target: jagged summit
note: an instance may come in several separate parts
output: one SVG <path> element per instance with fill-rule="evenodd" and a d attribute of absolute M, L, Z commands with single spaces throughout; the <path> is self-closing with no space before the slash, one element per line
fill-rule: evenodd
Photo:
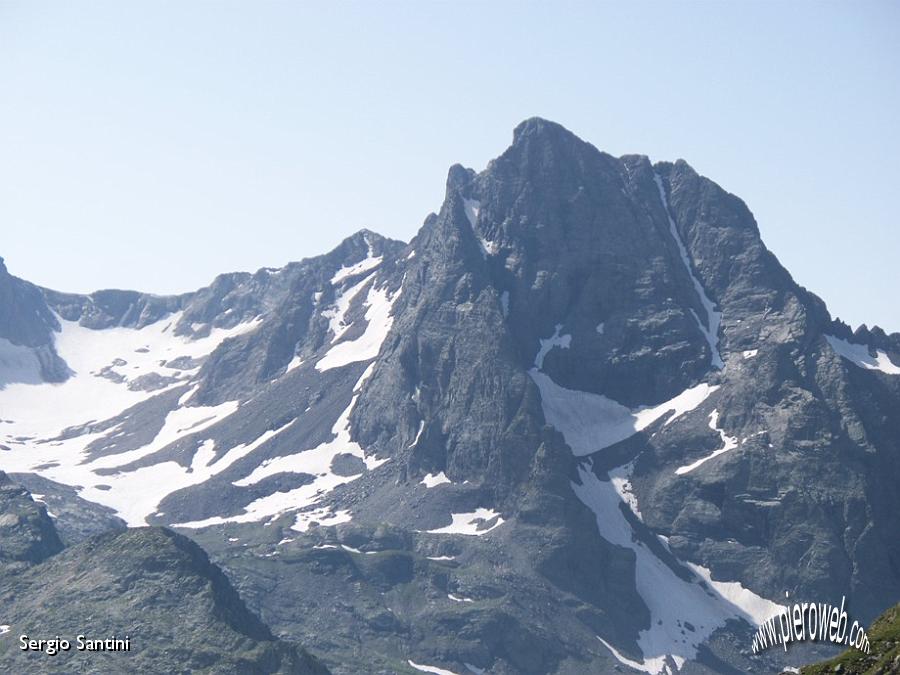
<path fill-rule="evenodd" d="M 583 142 L 573 133 L 560 124 L 540 117 L 535 116 L 524 120 L 515 127 L 513 131 L 513 145 L 537 136 L 543 136 L 551 139 Z"/>

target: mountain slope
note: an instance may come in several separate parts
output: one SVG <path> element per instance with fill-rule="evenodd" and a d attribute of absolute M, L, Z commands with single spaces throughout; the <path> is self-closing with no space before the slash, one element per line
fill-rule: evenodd
<path fill-rule="evenodd" d="M 800 672 L 804 675 L 815 675 L 838 672 L 848 675 L 892 675 L 900 672 L 900 606 L 894 606 L 885 612 L 867 629 L 866 634 L 870 642 L 869 654 L 857 649 L 850 649 L 830 661 L 805 667 Z"/>
<path fill-rule="evenodd" d="M 19 566 L 0 566 L 0 596 L 5 624 L 0 635 L 0 664 L 9 672 L 120 672 L 127 668 L 150 673 L 193 672 L 324 673 L 328 672 L 298 646 L 277 640 L 259 619 L 248 611 L 220 570 L 210 562 L 201 549 L 185 537 L 161 528 L 144 528 L 100 535 L 64 551 L 44 508 L 32 501 L 30 495 L 0 474 L 0 521 L 3 525 L 2 561 L 18 558 Z M 20 635 L 46 640 L 60 637 L 71 642 L 72 649 L 55 654 L 20 650 Z M 77 633 L 91 640 L 130 639 L 130 651 L 77 651 Z M 20 545 L 24 540 L 30 543 L 26 550 Z"/>
<path fill-rule="evenodd" d="M 42 298 L 59 327 L 51 343 L 70 371 L 62 385 L 10 381 L 0 393 L 4 419 L 0 467 L 34 481 L 61 507 L 77 498 L 107 508 L 133 526 L 149 523 L 183 528 L 225 568 L 248 603 L 274 630 L 312 647 L 337 672 L 411 672 L 412 665 L 497 673 L 566 673 L 620 670 L 718 672 L 733 668 L 766 672 L 809 659 L 798 650 L 750 656 L 743 650 L 754 625 L 774 613 L 785 596 L 823 600 L 845 594 L 856 618 L 868 620 L 900 597 L 900 419 L 900 336 L 849 328 L 831 318 L 822 300 L 797 284 L 766 248 L 747 205 L 680 161 L 653 164 L 643 156 L 611 157 L 545 119 L 530 119 L 515 129 L 512 145 L 480 174 L 456 165 L 449 172 L 445 202 L 407 246 L 363 230 L 328 255 L 251 275 L 226 275 L 199 292 L 167 299 L 121 292 L 76 297 L 43 290 Z"/>

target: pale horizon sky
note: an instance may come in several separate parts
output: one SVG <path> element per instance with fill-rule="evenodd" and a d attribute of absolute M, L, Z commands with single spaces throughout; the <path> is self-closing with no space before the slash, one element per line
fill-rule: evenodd
<path fill-rule="evenodd" d="M 893 2 L 474 2 L 24 2 L 0 0 L 0 253 L 11 273 L 45 286 L 75 293 L 115 287 L 158 293 L 186 292 L 204 286 L 219 273 L 272 267 L 326 252 L 363 226 L 395 239 L 410 240 L 428 213 L 440 209 L 448 167 L 457 162 L 479 170 L 508 146 L 516 124 L 533 115 L 552 119 L 613 156 L 640 152 L 655 161 L 682 159 L 745 201 L 756 216 L 764 241 L 798 281 L 825 300 L 834 317 L 900 332 L 900 231 L 896 204 L 900 190 L 900 4 Z"/>

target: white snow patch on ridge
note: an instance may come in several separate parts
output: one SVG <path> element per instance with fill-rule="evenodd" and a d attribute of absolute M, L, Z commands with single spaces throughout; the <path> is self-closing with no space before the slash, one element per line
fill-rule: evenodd
<path fill-rule="evenodd" d="M 877 370 L 883 373 L 893 375 L 900 375 L 900 366 L 894 364 L 884 351 L 876 350 L 876 356 L 871 356 L 868 345 L 852 343 L 831 335 L 824 335 L 825 338 L 836 353 L 861 368 L 872 370 Z"/>
<path fill-rule="evenodd" d="M 715 310 L 715 305 L 709 298 L 703 286 L 694 273 L 688 252 L 679 234 L 674 220 L 671 215 L 664 187 L 658 174 L 654 173 L 654 177 L 669 224 L 671 233 L 677 245 L 682 260 L 688 272 L 698 296 L 708 316 L 708 326 L 704 324 L 693 310 L 691 310 L 701 331 L 704 335 L 711 349 L 711 365 L 718 370 L 724 368 L 724 363 L 718 350 L 718 334 L 722 313 Z"/>
<path fill-rule="evenodd" d="M 727 436 L 725 432 L 717 427 L 719 412 L 715 409 L 710 415 L 709 427 L 713 430 L 718 432 L 723 443 L 722 447 L 716 450 L 709 455 L 687 465 L 682 466 L 676 469 L 675 473 L 678 475 L 683 475 L 692 471 L 708 461 L 739 446 L 737 437 Z"/>
<path fill-rule="evenodd" d="M 458 534 L 474 536 L 481 536 L 498 527 L 505 522 L 498 512 L 485 508 L 478 508 L 474 512 L 455 514 L 451 514 L 452 521 L 450 525 L 440 528 L 426 531 L 431 534 Z M 496 519 L 494 524 L 487 526 L 489 522 Z"/>

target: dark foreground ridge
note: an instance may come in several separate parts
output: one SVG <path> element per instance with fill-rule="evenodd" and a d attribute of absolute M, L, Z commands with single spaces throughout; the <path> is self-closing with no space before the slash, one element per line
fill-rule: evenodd
<path fill-rule="evenodd" d="M 822 675 L 836 673 L 843 675 L 895 675 L 900 673 L 900 604 L 889 609 L 877 619 L 867 631 L 870 642 L 870 652 L 867 654 L 857 649 L 849 649 L 837 657 L 825 662 L 801 668 L 802 675 Z"/>
<path fill-rule="evenodd" d="M 100 535 L 63 551 L 44 508 L 34 503 L 25 491 L 6 482 L 0 489 L 0 523 L 4 523 L 1 555 L 27 563 L 0 571 L 0 600 L 6 632 L 0 636 L 0 671 L 22 673 L 93 673 L 132 672 L 153 673 L 210 672 L 220 673 L 290 673 L 317 675 L 329 672 L 299 646 L 276 639 L 260 619 L 248 610 L 222 572 L 193 541 L 166 528 L 150 527 Z M 20 637 L 23 633 L 31 639 L 68 639 L 72 649 L 54 654 L 20 650 Z M 131 651 L 77 651 L 79 633 L 92 640 L 129 639 Z M 17 493 L 14 500 L 4 498 L 15 489 Z M 20 543 L 32 541 L 27 551 Z M 16 532 L 10 546 L 10 528 Z"/>

